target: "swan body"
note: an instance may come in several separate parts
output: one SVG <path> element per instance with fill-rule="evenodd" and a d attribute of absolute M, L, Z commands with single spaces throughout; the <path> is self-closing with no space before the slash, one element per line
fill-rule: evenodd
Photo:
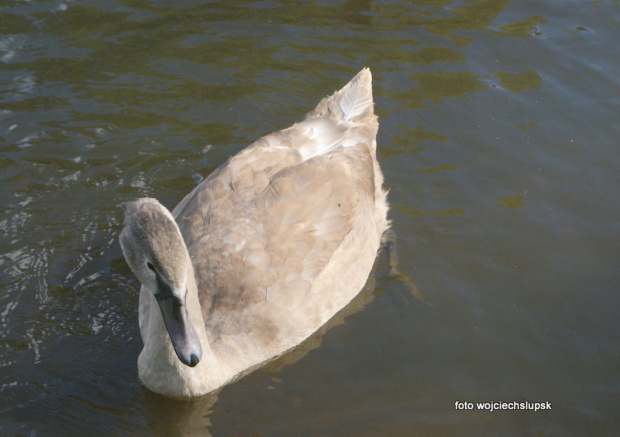
<path fill-rule="evenodd" d="M 286 129 L 265 136 L 231 158 L 194 189 L 170 212 L 155 199 L 145 198 L 128 203 L 125 208 L 125 226 L 119 238 L 126 260 L 140 281 L 139 321 L 144 347 L 138 358 L 139 377 L 145 386 L 154 392 L 173 397 L 182 398 L 206 395 L 298 345 L 316 331 L 356 296 L 363 287 L 372 268 L 384 230 L 388 227 L 386 193 L 382 187 L 383 177 L 376 158 L 377 119 L 373 111 L 371 72 L 365 68 L 339 91 L 326 98 L 300 122 Z"/>

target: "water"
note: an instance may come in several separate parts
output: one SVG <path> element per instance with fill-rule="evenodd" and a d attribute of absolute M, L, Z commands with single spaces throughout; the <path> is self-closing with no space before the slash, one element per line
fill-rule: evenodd
<path fill-rule="evenodd" d="M 8 1 L 0 7 L 0 426 L 1 435 L 51 436 L 80 435 L 246 435 L 433 436 L 615 435 L 619 426 L 620 384 L 619 322 L 620 254 L 619 98 L 618 1 L 585 1 L 287 1 L 167 2 L 127 1 Z M 157 196 L 169 208 L 230 156 L 264 134 L 291 125 L 325 95 L 342 86 L 365 65 L 373 70 L 376 110 L 380 116 L 379 155 L 388 185 L 403 277 L 389 277 L 381 262 L 371 283 L 342 320 L 294 354 L 227 387 L 214 396 L 191 402 L 169 401 L 146 391 L 137 380 L 136 359 L 141 347 L 137 323 L 137 282 L 123 261 L 117 239 L 123 217 L 118 204 L 142 196 Z M 474 404 L 487 401 L 550 402 L 551 411 L 485 411 Z M 456 409 L 455 402 L 472 402 L 473 409 Z"/>

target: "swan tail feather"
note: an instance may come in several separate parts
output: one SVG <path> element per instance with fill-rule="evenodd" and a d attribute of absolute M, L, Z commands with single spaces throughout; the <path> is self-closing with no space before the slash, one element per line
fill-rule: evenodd
<path fill-rule="evenodd" d="M 315 109 L 306 115 L 306 120 L 330 114 L 334 116 L 341 121 L 348 121 L 360 116 L 369 115 L 374 115 L 373 108 L 374 108 L 372 90 L 372 76 L 369 68 L 364 68 L 348 83 L 341 89 L 330 96 L 323 99 Z"/>

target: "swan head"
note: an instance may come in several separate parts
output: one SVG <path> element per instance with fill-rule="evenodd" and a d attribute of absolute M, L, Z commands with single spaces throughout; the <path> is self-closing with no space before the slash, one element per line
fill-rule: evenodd
<path fill-rule="evenodd" d="M 171 213 L 155 199 L 144 198 L 125 204 L 124 226 L 119 239 L 126 261 L 147 292 L 151 293 L 157 302 L 173 347 L 180 361 L 190 367 L 196 366 L 202 357 L 202 350 L 199 338 L 188 314 L 186 305 L 187 287 L 187 274 L 190 261 L 186 246 L 179 229 Z"/>

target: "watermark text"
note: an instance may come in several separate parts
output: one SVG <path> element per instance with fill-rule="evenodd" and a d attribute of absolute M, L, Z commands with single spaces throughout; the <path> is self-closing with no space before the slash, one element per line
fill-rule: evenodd
<path fill-rule="evenodd" d="M 475 410 L 493 412 L 503 410 L 529 410 L 535 412 L 545 410 L 552 410 L 551 401 L 538 402 L 522 401 L 501 401 L 479 402 L 455 401 L 454 406 L 455 410 Z"/>

